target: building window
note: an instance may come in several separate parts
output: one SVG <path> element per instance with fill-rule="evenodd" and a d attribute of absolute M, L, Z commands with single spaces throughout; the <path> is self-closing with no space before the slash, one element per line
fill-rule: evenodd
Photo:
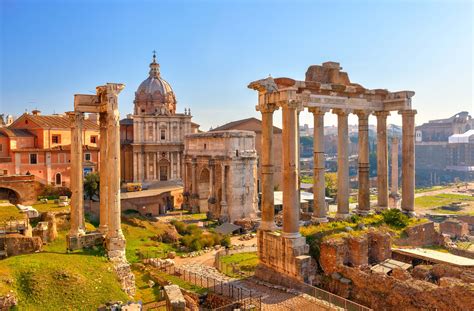
<path fill-rule="evenodd" d="M 33 153 L 29 155 L 30 157 L 30 164 L 35 164 L 39 163 L 37 161 L 37 154 L 35 153 Z"/>
<path fill-rule="evenodd" d="M 205 143 L 204 145 L 204 149 L 206 150 L 207 149 L 207 145 Z"/>
<path fill-rule="evenodd" d="M 52 135 L 52 143 L 55 144 L 59 144 L 61 141 L 61 136 L 59 135 Z"/>
<path fill-rule="evenodd" d="M 55 176 L 55 184 L 57 185 L 61 185 L 62 183 L 62 178 L 60 173 L 57 173 Z"/>
<path fill-rule="evenodd" d="M 95 144 L 97 143 L 97 138 L 99 138 L 95 135 L 93 136 L 91 136 L 90 139 L 90 143 Z"/>
<path fill-rule="evenodd" d="M 3 144 L 0 144 L 0 152 L 3 151 Z"/>
<path fill-rule="evenodd" d="M 153 126 L 151 123 L 148 128 L 148 134 L 150 139 L 154 138 L 153 137 Z"/>
<path fill-rule="evenodd" d="M 86 153 L 84 154 L 85 160 L 86 161 L 91 161 L 91 153 Z"/>
<path fill-rule="evenodd" d="M 161 130 L 160 133 L 160 138 L 161 140 L 165 140 L 166 138 L 166 131 L 165 130 Z"/>

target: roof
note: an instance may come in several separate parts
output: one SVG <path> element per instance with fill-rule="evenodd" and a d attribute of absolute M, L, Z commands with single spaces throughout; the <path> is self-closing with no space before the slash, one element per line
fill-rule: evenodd
<path fill-rule="evenodd" d="M 225 223 L 215 228 L 215 232 L 219 233 L 224 235 L 231 234 L 236 231 L 240 229 L 241 229 L 241 227 L 237 225 L 230 223 Z"/>
<path fill-rule="evenodd" d="M 0 130 L 0 134 L 3 134 L 4 136 L 13 137 L 35 137 L 35 135 L 29 131 L 25 129 L 4 128 L 3 128 L 1 129 Z"/>
<path fill-rule="evenodd" d="M 448 141 L 450 143 L 469 143 L 469 140 L 471 136 L 474 136 L 474 129 L 471 129 L 462 134 L 456 134 L 449 136 Z"/>
<path fill-rule="evenodd" d="M 227 130 L 236 129 L 235 127 L 239 126 L 239 125 L 247 123 L 251 121 L 255 121 L 261 126 L 262 121 L 256 118 L 252 117 L 235 121 L 228 123 L 213 129 L 210 131 L 220 131 Z M 282 130 L 279 128 L 274 126 L 273 129 L 274 133 L 282 133 Z M 254 131 L 257 132 L 261 132 L 261 130 L 257 130 L 259 131 Z"/>
<path fill-rule="evenodd" d="M 131 192 L 121 192 L 121 199 L 131 199 L 145 197 L 157 196 L 162 194 L 168 192 L 179 190 L 182 190 L 183 188 L 182 186 L 174 185 L 170 186 L 162 187 L 154 189 L 146 190 Z"/>
<path fill-rule="evenodd" d="M 411 249 L 405 248 L 401 248 L 397 249 L 393 249 L 393 252 L 417 258 L 431 262 L 438 263 L 444 263 L 456 266 L 465 267 L 474 267 L 474 260 L 466 257 L 459 256 L 449 253 L 440 252 L 435 250 L 420 248 L 415 248 Z"/>
<path fill-rule="evenodd" d="M 25 113 L 8 127 L 12 129 L 20 120 L 27 119 L 33 122 L 42 128 L 68 129 L 70 128 L 71 124 L 68 116 L 64 115 L 33 115 Z M 83 122 L 83 128 L 93 130 L 99 130 L 99 124 L 95 121 L 90 120 L 86 118 Z"/>
<path fill-rule="evenodd" d="M 120 121 L 120 125 L 133 125 L 133 119 L 129 118 L 125 118 L 121 120 Z"/>

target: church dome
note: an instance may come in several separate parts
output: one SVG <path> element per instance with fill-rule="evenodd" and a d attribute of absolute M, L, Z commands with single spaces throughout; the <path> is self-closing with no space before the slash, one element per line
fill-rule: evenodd
<path fill-rule="evenodd" d="M 174 93 L 169 83 L 160 76 L 160 66 L 156 61 L 156 55 L 153 53 L 153 59 L 150 65 L 149 77 L 140 84 L 135 94 L 135 114 L 158 115 L 165 115 L 174 114 L 176 110 L 176 101 Z"/>

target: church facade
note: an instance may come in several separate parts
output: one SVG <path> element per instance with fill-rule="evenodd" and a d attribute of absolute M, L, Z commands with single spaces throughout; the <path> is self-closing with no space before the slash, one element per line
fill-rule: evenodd
<path fill-rule="evenodd" d="M 185 109 L 183 113 L 177 113 L 177 101 L 174 93 L 169 83 L 162 78 L 160 72 L 160 67 L 154 54 L 150 66 L 149 77 L 142 82 L 135 93 L 134 112 L 125 119 L 121 120 L 121 174 L 123 182 L 139 182 L 145 184 L 153 184 L 171 181 L 181 183 L 183 178 L 184 157 L 183 156 L 185 135 L 198 132 L 199 125 L 193 123 L 190 109 Z"/>

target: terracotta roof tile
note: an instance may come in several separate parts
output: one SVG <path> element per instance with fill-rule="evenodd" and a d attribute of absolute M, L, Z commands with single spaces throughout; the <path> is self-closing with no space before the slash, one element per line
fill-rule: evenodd
<path fill-rule="evenodd" d="M 261 120 L 257 119 L 258 118 L 250 117 L 252 118 L 248 118 L 235 121 L 228 123 L 213 129 L 210 131 L 219 131 L 235 129 L 236 126 L 246 123 L 250 121 L 257 121 L 261 126 Z M 279 128 L 274 126 L 273 129 L 275 134 L 276 133 L 280 133 L 283 131 Z M 257 131 L 254 132 L 261 132 L 261 130 Z"/>
<path fill-rule="evenodd" d="M 70 128 L 70 121 L 68 117 L 64 115 L 28 115 L 27 118 L 36 123 L 41 127 L 48 128 Z M 86 119 L 83 123 L 83 127 L 86 129 L 95 130 L 99 130 L 99 125 L 94 121 Z"/>

